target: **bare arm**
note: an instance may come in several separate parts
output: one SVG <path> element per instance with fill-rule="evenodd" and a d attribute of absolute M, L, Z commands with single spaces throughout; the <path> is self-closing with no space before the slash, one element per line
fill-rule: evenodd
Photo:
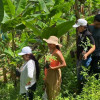
<path fill-rule="evenodd" d="M 93 53 L 96 47 L 95 46 L 94 44 L 90 49 L 84 56 L 85 57 L 83 57 L 85 61 L 89 55 Z"/>

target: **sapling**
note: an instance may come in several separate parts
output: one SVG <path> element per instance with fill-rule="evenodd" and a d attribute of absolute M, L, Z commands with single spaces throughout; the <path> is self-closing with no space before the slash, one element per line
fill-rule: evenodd
<path fill-rule="evenodd" d="M 50 67 L 50 63 L 53 61 L 56 61 L 57 59 L 58 58 L 52 55 L 53 54 L 47 53 L 49 54 L 45 55 L 46 65 L 44 66 L 48 69 Z"/>
<path fill-rule="evenodd" d="M 83 58 L 84 54 L 88 51 L 88 47 L 92 47 L 93 46 L 90 42 L 89 38 L 87 36 L 86 38 L 86 42 L 81 41 L 82 44 L 79 46 L 82 46 L 84 49 L 81 55 L 81 58 Z"/>

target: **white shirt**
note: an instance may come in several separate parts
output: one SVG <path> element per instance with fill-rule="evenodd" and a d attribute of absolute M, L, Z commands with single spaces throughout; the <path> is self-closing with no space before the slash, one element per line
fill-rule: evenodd
<path fill-rule="evenodd" d="M 21 73 L 20 80 L 20 94 L 26 93 L 29 87 L 33 86 L 32 85 L 36 83 L 36 72 L 35 61 L 31 60 L 27 61 L 29 62 L 24 63 L 24 64 L 20 69 Z M 25 85 L 29 82 L 31 82 L 30 85 Z"/>

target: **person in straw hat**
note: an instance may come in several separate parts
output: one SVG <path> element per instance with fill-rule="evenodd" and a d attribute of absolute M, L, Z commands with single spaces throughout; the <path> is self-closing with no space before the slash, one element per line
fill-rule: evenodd
<path fill-rule="evenodd" d="M 50 51 L 51 55 L 56 57 L 56 60 L 52 60 L 50 63 L 50 65 L 48 69 L 45 70 L 47 70 L 47 74 L 45 78 L 46 93 L 47 93 L 48 100 L 55 100 L 59 94 L 60 90 L 61 82 L 61 69 L 59 69 L 66 66 L 66 63 L 64 58 L 60 50 L 60 49 L 62 46 L 62 45 L 58 43 L 58 38 L 55 36 L 51 36 L 47 39 L 42 39 L 48 43 L 48 47 Z"/>

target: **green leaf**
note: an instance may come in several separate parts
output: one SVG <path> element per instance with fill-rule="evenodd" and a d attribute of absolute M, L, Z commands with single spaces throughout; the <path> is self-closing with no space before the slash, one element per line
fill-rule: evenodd
<path fill-rule="evenodd" d="M 15 28 L 17 28 L 15 27 L 21 23 L 21 18 L 20 17 L 16 17 L 12 19 L 11 19 L 4 23 L 2 23 L 1 28 L 3 32 L 6 32 L 11 30 Z"/>
<path fill-rule="evenodd" d="M 5 47 L 4 53 L 10 55 L 12 57 L 14 57 L 14 54 L 12 50 L 11 49 L 11 48 L 6 49 Z"/>
<path fill-rule="evenodd" d="M 93 23 L 94 19 L 94 15 L 90 16 L 87 18 L 85 19 L 88 21 L 88 25 L 89 24 Z"/>
<path fill-rule="evenodd" d="M 26 28 L 26 26 L 21 23 L 15 26 L 17 27 L 14 29 L 22 30 Z"/>
<path fill-rule="evenodd" d="M 4 23 L 10 20 L 10 18 L 4 10 L 4 16 L 2 22 L 3 23 Z"/>
<path fill-rule="evenodd" d="M 4 9 L 6 13 L 7 13 L 10 18 L 12 18 L 14 16 L 15 12 L 15 7 L 11 1 L 12 0 L 3 0 L 4 5 Z"/>
<path fill-rule="evenodd" d="M 19 0 L 16 12 L 17 15 L 21 14 L 23 10 L 24 10 L 28 0 Z"/>
<path fill-rule="evenodd" d="M 48 37 L 53 35 L 54 36 L 60 37 L 68 32 L 72 27 L 72 25 L 76 22 L 72 21 L 69 21 L 62 23 L 56 26 L 48 27 L 43 30 L 42 38 L 43 37 L 44 38 L 48 38 Z"/>
<path fill-rule="evenodd" d="M 37 27 L 30 22 L 24 21 L 22 21 L 23 24 L 29 28 L 32 29 L 34 34 L 38 36 L 41 36 L 42 33 L 41 32 Z"/>
<path fill-rule="evenodd" d="M 4 15 L 4 8 L 2 0 L 0 0 L 0 24 L 2 22 Z"/>
<path fill-rule="evenodd" d="M 49 13 L 49 11 L 47 7 L 45 2 L 43 1 L 45 0 L 38 0 L 40 4 L 42 10 L 48 13 Z"/>
<path fill-rule="evenodd" d="M 52 0 L 44 0 L 46 3 L 46 5 L 52 5 L 50 6 L 54 5 L 54 1 Z"/>
<path fill-rule="evenodd" d="M 51 35 L 56 36 L 57 36 L 57 33 L 58 31 L 56 27 L 48 27 L 44 29 L 42 34 L 42 38 L 49 38 Z"/>
<path fill-rule="evenodd" d="M 72 25 L 76 22 L 72 21 L 69 21 L 65 22 L 61 24 L 56 27 L 58 31 L 57 36 L 60 37 L 68 32 L 72 27 Z"/>

